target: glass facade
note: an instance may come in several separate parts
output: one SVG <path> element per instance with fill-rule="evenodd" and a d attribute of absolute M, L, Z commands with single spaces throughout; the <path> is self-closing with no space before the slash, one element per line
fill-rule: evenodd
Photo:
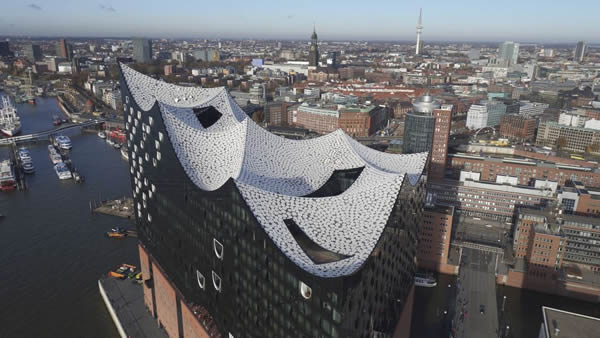
<path fill-rule="evenodd" d="M 404 153 L 408 153 L 431 152 L 432 147 L 435 120 L 432 114 L 413 112 L 408 112 L 405 117 L 404 138 L 403 147 Z"/>
<path fill-rule="evenodd" d="M 247 337 L 371 337 L 374 332 L 391 337 L 413 284 L 418 227 L 422 222 L 424 177 L 414 186 L 405 179 L 383 233 L 371 255 L 360 269 L 352 275 L 332 278 L 317 277 L 298 267 L 272 242 L 245 202 L 232 178 L 215 191 L 203 191 L 190 180 L 179 161 L 164 125 L 158 104 L 146 112 L 141 112 L 121 75 L 121 88 L 125 109 L 129 158 L 138 236 L 150 259 L 158 263 L 185 301 L 192 306 L 200 305 L 209 312 L 222 336 Z M 362 167 L 335 173 L 312 197 L 330 196 L 342 193 L 360 174 Z"/>

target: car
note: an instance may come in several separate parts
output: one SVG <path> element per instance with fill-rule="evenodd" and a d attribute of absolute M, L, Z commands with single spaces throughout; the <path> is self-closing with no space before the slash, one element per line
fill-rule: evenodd
<path fill-rule="evenodd" d="M 480 307 L 480 312 L 481 314 L 485 314 L 485 305 L 481 304 Z"/>

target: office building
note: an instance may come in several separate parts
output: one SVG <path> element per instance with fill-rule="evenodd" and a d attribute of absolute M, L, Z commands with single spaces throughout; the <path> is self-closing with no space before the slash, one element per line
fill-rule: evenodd
<path fill-rule="evenodd" d="M 305 102 L 298 107 L 296 125 L 321 134 L 330 133 L 338 129 L 339 123 L 339 113 L 337 105 L 322 105 L 310 104 Z"/>
<path fill-rule="evenodd" d="M 148 63 L 152 62 L 152 41 L 147 39 L 137 39 L 133 41 L 133 58 L 136 62 L 141 63 Z"/>
<path fill-rule="evenodd" d="M 598 130 L 562 125 L 555 122 L 543 122 L 539 124 L 536 140 L 536 143 L 541 146 L 548 146 L 550 147 L 557 146 L 564 150 L 582 152 L 587 151 L 589 146 L 596 144 L 600 144 L 600 130 Z"/>
<path fill-rule="evenodd" d="M 372 135 L 377 131 L 383 129 L 388 123 L 386 108 L 372 105 L 363 106 L 361 105 L 348 105 L 339 109 L 338 127 L 353 137 L 364 137 Z"/>
<path fill-rule="evenodd" d="M 309 54 L 308 59 L 309 63 L 309 67 L 313 67 L 318 68 L 319 66 L 319 58 L 318 43 L 318 39 L 315 27 L 311 36 L 311 40 Z"/>
<path fill-rule="evenodd" d="M 172 75 L 170 74 L 176 73 L 176 65 L 168 64 L 169 65 L 165 65 L 163 71 L 164 71 L 164 75 L 167 76 Z"/>
<path fill-rule="evenodd" d="M 502 115 L 499 132 L 500 136 L 512 139 L 523 142 L 529 141 L 533 141 L 535 134 L 535 130 L 537 122 L 536 118 L 532 118 L 521 115 L 512 114 Z"/>
<path fill-rule="evenodd" d="M 61 39 L 57 42 L 56 49 L 56 53 L 57 57 L 66 59 L 68 61 L 72 61 L 73 57 L 73 54 L 72 45 L 68 43 L 65 39 Z"/>
<path fill-rule="evenodd" d="M 34 63 L 41 60 L 42 59 L 42 55 L 41 50 L 39 45 L 31 44 L 24 46 L 24 52 L 25 60 L 26 58 L 29 62 Z"/>
<path fill-rule="evenodd" d="M 409 153 L 430 152 L 432 148 L 433 136 L 435 129 L 435 120 L 433 115 L 434 109 L 441 109 L 441 102 L 430 95 L 425 95 L 414 99 L 412 111 L 405 113 L 405 119 L 403 145 L 404 153 Z"/>
<path fill-rule="evenodd" d="M 579 41 L 578 43 L 577 41 L 576 47 L 574 51 L 574 60 L 577 62 L 583 62 L 584 57 L 585 57 L 587 46 L 585 42 L 583 41 Z"/>
<path fill-rule="evenodd" d="M 193 52 L 193 56 L 196 60 L 200 61 L 209 62 L 215 62 L 220 61 L 220 53 L 218 49 L 208 48 L 202 48 L 204 49 L 194 50 Z"/>
<path fill-rule="evenodd" d="M 454 213 L 454 208 L 441 206 L 426 206 L 423 215 L 423 225 L 419 230 L 419 243 L 417 251 L 417 259 L 419 268 L 429 270 L 450 274 L 456 274 L 456 266 L 448 265 L 448 260 L 450 252 L 450 243 Z"/>
<path fill-rule="evenodd" d="M 486 127 L 494 127 L 500 125 L 503 114 L 504 116 L 509 111 L 518 113 L 518 104 L 505 100 L 486 100 L 480 102 L 480 104 L 472 104 L 467 113 L 466 127 L 472 130 L 480 129 Z"/>
<path fill-rule="evenodd" d="M 551 159 L 545 155 L 537 160 L 514 158 L 506 158 L 502 156 L 492 156 L 494 155 L 483 156 L 472 154 L 467 154 L 457 153 L 448 155 L 449 161 L 449 169 L 451 169 L 454 177 L 459 177 L 461 171 L 472 171 L 480 174 L 480 181 L 496 182 L 497 175 L 517 177 L 519 185 L 531 185 L 534 180 L 549 180 L 562 185 L 568 180 L 579 181 L 587 186 L 600 187 L 600 168 L 573 164 L 564 164 L 565 161 L 557 157 Z"/>
<path fill-rule="evenodd" d="M 513 65 L 518 63 L 519 49 L 520 44 L 512 41 L 507 41 L 499 45 L 499 52 L 498 59 L 503 61 L 509 65 Z"/>
<path fill-rule="evenodd" d="M 360 144 L 341 131 L 310 140 L 289 140 L 273 135 L 253 122 L 237 105 L 224 88 L 202 88 L 180 87 L 147 77 L 121 64 L 121 81 L 128 145 L 128 152 L 143 281 L 144 302 L 170 337 L 192 336 L 251 337 L 314 337 L 399 336 L 408 335 L 410 325 L 398 325 L 410 312 L 418 228 L 422 223 L 425 154 L 397 155 L 381 153 Z"/>
<path fill-rule="evenodd" d="M 443 105 L 438 109 L 433 109 L 434 125 L 434 131 L 429 165 L 428 178 L 432 180 L 440 180 L 444 178 L 447 164 L 448 143 L 451 129 L 453 106 L 451 105 Z"/>
<path fill-rule="evenodd" d="M 0 57 L 8 57 L 13 55 L 11 51 L 10 50 L 9 42 L 7 41 L 0 41 Z"/>
<path fill-rule="evenodd" d="M 337 68 L 338 66 L 338 57 L 337 55 L 338 53 L 334 51 L 327 53 L 327 58 L 326 63 L 327 61 L 327 67 Z"/>
<path fill-rule="evenodd" d="M 589 338 L 595 338 L 598 332 L 600 332 L 600 318 L 595 318 L 581 314 L 543 306 L 542 308 L 543 316 L 543 321 L 538 336 L 540 338 L 557 338 L 566 337 Z"/>
<path fill-rule="evenodd" d="M 600 215 L 600 188 L 587 187 L 581 183 L 576 181 L 568 181 L 560 190 L 557 197 L 560 205 L 564 212 L 585 215 Z"/>

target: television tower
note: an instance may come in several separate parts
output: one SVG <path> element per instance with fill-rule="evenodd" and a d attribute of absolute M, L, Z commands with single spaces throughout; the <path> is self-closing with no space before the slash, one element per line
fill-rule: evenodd
<path fill-rule="evenodd" d="M 415 54 L 418 55 L 420 54 L 420 50 L 421 38 L 420 38 L 423 27 L 422 24 L 422 9 L 421 7 L 420 12 L 417 26 L 416 27 L 417 31 L 416 50 Z"/>

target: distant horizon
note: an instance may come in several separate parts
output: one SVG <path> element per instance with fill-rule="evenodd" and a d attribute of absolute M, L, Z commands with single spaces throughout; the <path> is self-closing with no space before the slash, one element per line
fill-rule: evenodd
<path fill-rule="evenodd" d="M 199 40 L 218 41 L 260 41 L 287 42 L 309 42 L 311 38 L 271 38 L 249 37 L 224 38 L 216 37 L 189 37 L 191 36 L 171 37 L 143 36 L 93 36 L 39 35 L 0 35 L 0 40 L 11 39 L 52 40 L 62 39 L 73 40 L 123 40 L 144 39 L 157 40 L 180 41 L 195 41 Z M 422 39 L 424 44 L 480 44 L 484 45 L 495 44 L 499 44 L 506 41 L 513 41 L 523 45 L 547 45 L 574 46 L 581 40 L 575 41 L 558 41 L 554 42 L 532 41 L 504 40 L 428 40 Z M 335 43 L 352 42 L 398 43 L 399 44 L 416 44 L 415 40 L 405 39 L 392 40 L 388 39 L 323 39 L 319 38 L 319 42 Z M 589 48 L 600 48 L 600 42 L 594 42 L 584 41 Z"/>
<path fill-rule="evenodd" d="M 66 37 L 101 38 L 105 37 L 126 38 L 141 36 L 174 39 L 305 40 L 309 38 L 314 25 L 320 38 L 325 41 L 415 41 L 419 8 L 423 9 L 423 27 L 422 39 L 426 42 L 484 42 L 521 41 L 542 44 L 562 44 L 586 41 L 590 44 L 600 44 L 595 16 L 600 10 L 600 1 L 580 0 L 576 6 L 568 2 L 547 1 L 542 8 L 537 1 L 510 0 L 488 3 L 472 0 L 466 0 L 459 3 L 436 0 L 423 0 L 406 3 L 395 1 L 366 2 L 357 0 L 329 1 L 306 0 L 300 3 L 257 0 L 250 2 L 236 0 L 213 2 L 187 2 L 174 4 L 158 0 L 145 0 L 86 2 L 71 0 L 29 0 L 30 2 L 6 2 L 0 15 L 0 32 L 6 36 L 25 37 Z"/>

